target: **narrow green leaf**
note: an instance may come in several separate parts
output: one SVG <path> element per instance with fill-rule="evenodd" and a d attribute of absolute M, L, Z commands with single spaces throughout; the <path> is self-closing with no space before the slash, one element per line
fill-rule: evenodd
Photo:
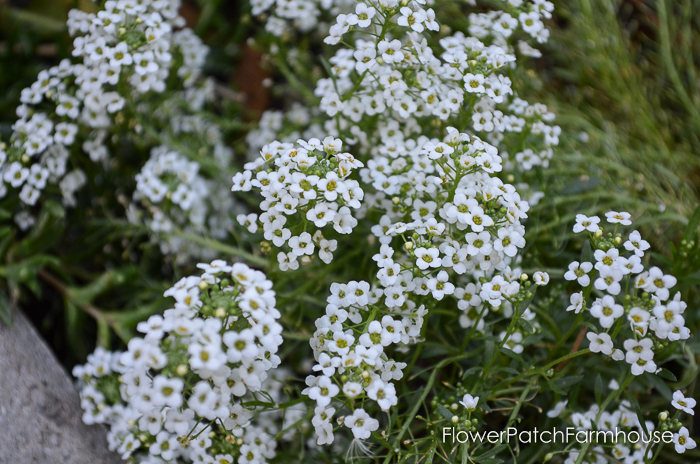
<path fill-rule="evenodd" d="M 451 421 L 452 417 L 456 415 L 449 411 L 446 407 L 441 404 L 438 403 L 438 409 L 442 415 L 447 421 Z"/>
<path fill-rule="evenodd" d="M 485 342 L 484 361 L 484 366 L 488 366 L 491 361 L 493 357 L 495 348 L 495 344 L 494 340 L 488 340 Z"/>
<path fill-rule="evenodd" d="M 596 401 L 596 402 L 599 406 L 602 402 L 602 395 L 603 385 L 602 378 L 600 374 L 597 374 L 594 385 L 594 393 Z"/>
<path fill-rule="evenodd" d="M 564 390 L 559 387 L 547 377 L 543 375 L 548 385 L 552 391 L 556 393 L 561 395 L 565 395 L 566 393 Z"/>
<path fill-rule="evenodd" d="M 521 317 L 518 321 L 521 326 L 526 332 L 530 333 L 534 333 L 535 329 L 533 325 L 528 321 L 522 318 Z"/>
<path fill-rule="evenodd" d="M 658 371 L 658 376 L 671 381 L 672 382 L 677 382 L 677 379 L 675 375 L 668 370 L 664 368 L 663 367 L 659 373 Z"/>
<path fill-rule="evenodd" d="M 473 460 L 477 461 L 494 456 L 509 446 L 506 444 L 502 444 L 478 456 L 474 457 L 473 456 Z"/>
<path fill-rule="evenodd" d="M 689 220 L 684 234 L 684 238 L 688 241 L 694 240 L 697 234 L 698 225 L 700 222 L 700 206 L 698 206 Z"/>
<path fill-rule="evenodd" d="M 578 384 L 580 381 L 584 379 L 585 375 L 578 375 L 574 376 L 563 377 L 555 380 L 552 382 L 557 385 L 558 388 L 564 389 L 569 388 L 574 385 Z"/>
<path fill-rule="evenodd" d="M 640 407 L 638 402 L 634 396 L 627 391 L 624 392 L 626 396 L 637 416 L 643 430 L 646 435 L 649 435 L 643 415 Z"/>
<path fill-rule="evenodd" d="M 527 366 L 527 364 L 523 359 L 523 358 L 513 351 L 509 349 L 503 347 L 499 347 L 498 349 L 500 353 L 501 353 L 513 359 L 526 366 Z"/>
<path fill-rule="evenodd" d="M 581 258 L 581 262 L 593 262 L 593 258 L 594 258 L 591 244 L 589 240 L 586 240 L 582 248 Z"/>
<path fill-rule="evenodd" d="M 672 399 L 673 394 L 671 390 L 661 378 L 654 374 L 646 373 L 644 377 L 664 398 L 670 402 Z"/>

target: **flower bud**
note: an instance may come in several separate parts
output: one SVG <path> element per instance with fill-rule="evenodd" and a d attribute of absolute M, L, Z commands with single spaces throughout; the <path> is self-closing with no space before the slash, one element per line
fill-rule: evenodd
<path fill-rule="evenodd" d="M 407 242 L 404 244 L 404 248 L 407 250 L 409 250 L 413 249 L 413 242 Z"/>
<path fill-rule="evenodd" d="M 215 317 L 222 319 L 223 318 L 226 316 L 226 311 L 221 307 L 220 307 L 216 309 L 215 313 Z"/>
<path fill-rule="evenodd" d="M 183 376 L 187 374 L 188 370 L 188 368 L 186 364 L 181 364 L 177 366 L 176 371 L 177 375 L 182 377 Z"/>
<path fill-rule="evenodd" d="M 599 228 L 600 229 L 597 229 L 595 233 L 595 237 L 600 238 L 603 234 L 603 230 Z"/>
<path fill-rule="evenodd" d="M 664 421 L 667 420 L 668 416 L 668 412 L 666 411 L 664 411 L 658 414 L 660 415 L 658 416 L 660 421 Z"/>
<path fill-rule="evenodd" d="M 459 420 L 459 417 L 455 415 L 453 417 L 452 415 L 451 421 L 453 424 L 457 424 Z"/>

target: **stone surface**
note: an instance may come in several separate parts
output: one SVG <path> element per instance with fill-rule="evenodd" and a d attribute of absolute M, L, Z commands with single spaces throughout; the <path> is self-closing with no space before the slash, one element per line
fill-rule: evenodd
<path fill-rule="evenodd" d="M 23 314 L 15 313 L 14 327 L 8 327 L 0 322 L 0 464 L 60 463 L 64 464 L 112 464 L 123 463 L 119 456 L 107 450 L 106 429 L 102 426 L 89 426 L 82 423 L 78 394 L 70 377 L 56 359 L 46 344 Z"/>

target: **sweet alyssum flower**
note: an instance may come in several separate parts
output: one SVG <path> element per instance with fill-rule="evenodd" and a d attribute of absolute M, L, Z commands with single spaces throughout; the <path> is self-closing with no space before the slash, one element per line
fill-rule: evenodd
<path fill-rule="evenodd" d="M 267 433 L 249 423 L 256 410 L 240 401 L 251 393 L 266 389 L 267 372 L 281 362 L 276 353 L 282 341 L 279 311 L 275 307 L 275 295 L 265 275 L 240 263 L 230 265 L 218 259 L 209 264 L 199 264 L 205 274 L 184 278 L 164 293 L 175 300 L 175 306 L 137 326 L 145 337 L 131 339 L 124 353 L 110 353 L 100 349 L 88 358 L 88 364 L 76 367 L 73 372 L 81 384 L 81 405 L 85 411 L 84 420 L 89 423 L 107 423 L 110 427 L 108 441 L 111 449 L 120 453 L 123 459 L 149 460 L 152 455 L 167 460 L 180 459 L 192 462 L 206 462 L 206 457 L 237 456 L 240 462 L 257 455 L 258 463 L 274 456 L 275 443 Z M 321 380 L 317 389 L 323 390 L 326 386 Z"/>

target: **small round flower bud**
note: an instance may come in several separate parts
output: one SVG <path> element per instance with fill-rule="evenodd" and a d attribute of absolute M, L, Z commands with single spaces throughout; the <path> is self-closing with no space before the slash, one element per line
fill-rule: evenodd
<path fill-rule="evenodd" d="M 619 245 L 620 244 L 622 240 L 620 239 L 622 238 L 618 236 L 614 238 L 616 239 L 614 240 L 615 244 Z"/>
<path fill-rule="evenodd" d="M 524 282 L 527 281 L 529 277 L 528 274 L 524 273 L 522 273 L 520 277 L 520 280 Z"/>
<path fill-rule="evenodd" d="M 392 202 L 394 205 L 398 205 L 400 202 L 400 198 L 395 196 L 395 197 L 392 198 Z"/>
<path fill-rule="evenodd" d="M 176 371 L 177 375 L 182 377 L 183 376 L 187 374 L 188 370 L 188 368 L 186 364 L 181 364 L 177 366 Z"/>
<path fill-rule="evenodd" d="M 600 229 L 597 229 L 595 233 L 595 237 L 600 238 L 603 234 L 603 230 L 599 228 Z"/>
<path fill-rule="evenodd" d="M 453 417 L 452 415 L 451 421 L 453 424 L 457 424 L 459 420 L 459 417 L 455 415 Z"/>
<path fill-rule="evenodd" d="M 201 290 L 205 290 L 208 286 L 209 284 L 205 281 L 201 281 L 198 285 Z"/>
<path fill-rule="evenodd" d="M 544 457 L 543 462 L 546 462 L 552 459 L 554 455 L 553 453 L 549 453 Z"/>
<path fill-rule="evenodd" d="M 226 315 L 226 311 L 221 307 L 220 307 L 216 309 L 215 313 L 215 317 L 220 318 L 220 319 L 225 317 Z"/>
<path fill-rule="evenodd" d="M 407 242 L 404 244 L 404 248 L 407 250 L 410 250 L 414 248 L 413 242 Z"/>
<path fill-rule="evenodd" d="M 658 416 L 660 421 L 664 421 L 667 420 L 668 416 L 668 412 L 666 411 L 664 411 L 658 414 L 660 415 Z"/>

